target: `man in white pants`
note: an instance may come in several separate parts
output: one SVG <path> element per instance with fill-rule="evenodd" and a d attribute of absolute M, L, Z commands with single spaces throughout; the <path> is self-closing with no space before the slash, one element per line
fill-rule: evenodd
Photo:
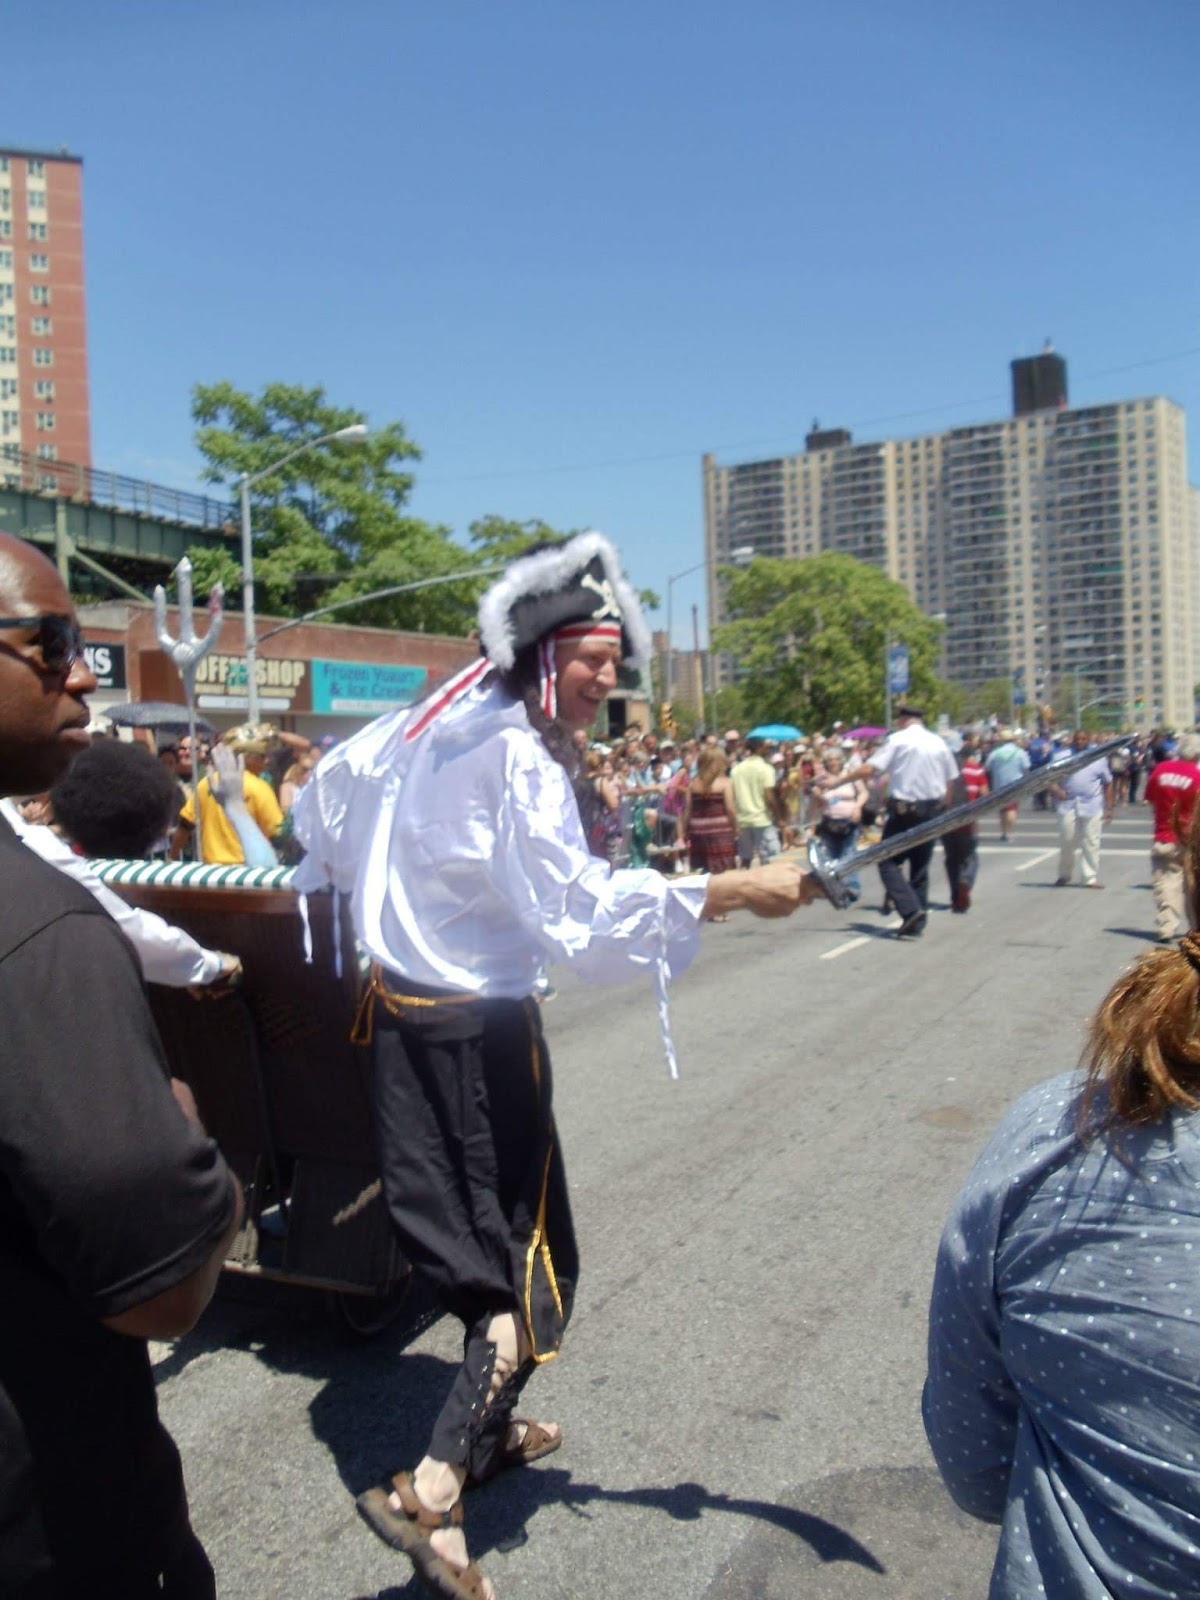
<path fill-rule="evenodd" d="M 1072 878 L 1076 848 L 1081 852 L 1081 879 L 1084 887 L 1098 889 L 1105 887 L 1098 877 L 1102 825 L 1111 820 L 1113 804 L 1113 778 L 1107 760 L 1102 757 L 1050 787 L 1058 814 L 1060 838 L 1059 868 L 1055 887 L 1067 886 Z M 1072 750 L 1077 753 L 1087 750 L 1089 739 L 1085 733 L 1077 731 L 1072 738 Z"/>

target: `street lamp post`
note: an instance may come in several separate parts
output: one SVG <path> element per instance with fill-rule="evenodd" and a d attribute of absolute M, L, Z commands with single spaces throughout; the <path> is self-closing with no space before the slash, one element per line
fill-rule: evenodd
<path fill-rule="evenodd" d="M 673 703 L 673 594 L 674 585 L 679 580 L 707 567 L 708 558 L 674 575 L 667 577 L 667 641 L 664 700 L 668 703 Z"/>
<path fill-rule="evenodd" d="M 247 716 L 250 723 L 259 721 L 259 702 L 256 670 L 257 649 L 252 535 L 249 491 L 251 485 L 274 473 L 304 451 L 330 442 L 360 440 L 366 437 L 369 431 L 365 423 L 356 423 L 301 444 L 267 467 L 253 474 L 243 472 L 239 479 L 241 522 L 241 546 L 243 581 L 243 618 L 247 695 Z"/>
<path fill-rule="evenodd" d="M 667 656 L 665 678 L 665 700 L 670 704 L 673 700 L 673 589 L 676 582 L 710 566 L 711 559 L 707 557 L 700 562 L 667 578 Z M 752 546 L 741 546 L 729 552 L 729 563 L 741 567 L 746 565 L 754 558 L 755 552 Z M 711 639 L 709 647 L 711 653 Z"/>

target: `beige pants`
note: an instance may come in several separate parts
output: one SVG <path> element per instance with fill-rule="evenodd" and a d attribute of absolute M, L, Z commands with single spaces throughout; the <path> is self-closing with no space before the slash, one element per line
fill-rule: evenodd
<path fill-rule="evenodd" d="M 1158 938 L 1163 941 L 1171 940 L 1187 930 L 1190 922 L 1186 901 L 1184 865 L 1186 852 L 1183 844 L 1154 842 L 1151 851 L 1152 885 L 1155 903 L 1156 931 Z"/>
<path fill-rule="evenodd" d="M 1072 809 L 1059 814 L 1060 849 L 1058 877 L 1069 882 L 1072 876 L 1076 849 L 1081 853 L 1081 880 L 1085 886 L 1098 881 L 1102 815 L 1087 817 L 1078 816 Z"/>

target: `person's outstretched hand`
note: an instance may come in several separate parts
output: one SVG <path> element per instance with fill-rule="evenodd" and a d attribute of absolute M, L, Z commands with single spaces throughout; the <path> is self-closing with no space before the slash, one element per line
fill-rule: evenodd
<path fill-rule="evenodd" d="M 785 917 L 822 896 L 822 891 L 816 879 L 793 862 L 772 862 L 758 869 L 733 871 L 715 875 L 709 878 L 704 909 L 705 916 L 720 916 L 734 910 L 747 910 L 760 917 L 769 918 Z"/>

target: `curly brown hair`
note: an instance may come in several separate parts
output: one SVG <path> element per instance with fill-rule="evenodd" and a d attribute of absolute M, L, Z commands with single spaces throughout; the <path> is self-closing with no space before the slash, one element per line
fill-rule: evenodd
<path fill-rule="evenodd" d="M 1192 1111 L 1200 1109 L 1200 933 L 1187 933 L 1177 947 L 1150 952 L 1116 982 L 1091 1021 L 1083 1058 L 1088 1073 L 1079 1109 L 1079 1126 L 1085 1137 L 1159 1121 L 1173 1109 Z M 1185 867 L 1187 900 L 1193 928 L 1200 923 L 1200 805 L 1194 812 L 1187 842 Z"/>

